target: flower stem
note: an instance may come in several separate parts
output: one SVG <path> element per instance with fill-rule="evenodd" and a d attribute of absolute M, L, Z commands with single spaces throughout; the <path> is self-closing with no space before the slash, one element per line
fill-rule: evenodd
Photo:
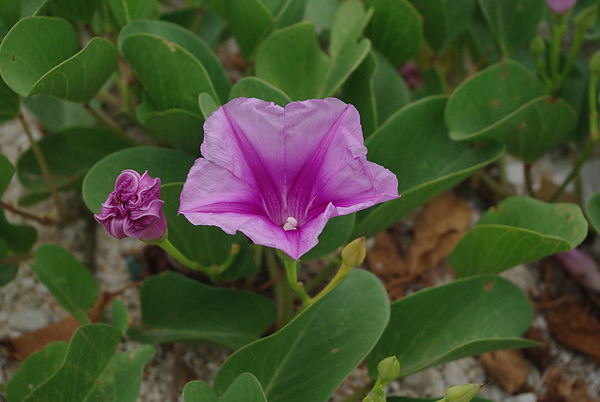
<path fill-rule="evenodd" d="M 293 295 L 290 288 L 286 286 L 284 282 L 280 280 L 280 272 L 274 250 L 268 247 L 265 251 L 265 261 L 267 270 L 271 279 L 275 281 L 273 285 L 274 298 L 277 308 L 276 324 L 277 328 L 281 328 L 288 322 L 291 320 L 293 313 Z"/>
<path fill-rule="evenodd" d="M 524 180 L 526 188 L 528 195 L 534 197 L 535 192 L 534 191 L 533 187 L 532 170 L 532 164 L 528 163 L 524 163 Z"/>
<path fill-rule="evenodd" d="M 580 50 L 583 43 L 584 33 L 582 29 L 578 28 L 575 30 L 573 42 L 566 62 L 561 71 L 559 76 L 554 84 L 553 90 L 557 92 L 563 82 L 569 74 L 579 53 Z"/>
<path fill-rule="evenodd" d="M 284 263 L 284 265 L 288 282 L 292 290 L 296 291 L 301 300 L 303 304 L 307 304 L 309 302 L 310 298 L 306 292 L 301 282 L 298 281 L 297 277 L 297 273 L 298 261 L 295 260 L 288 256 L 283 253 L 279 253 L 280 257 Z"/>
<path fill-rule="evenodd" d="M 84 107 L 87 112 L 95 119 L 100 123 L 115 133 L 119 137 L 124 141 L 133 145 L 137 145 L 136 141 L 129 137 L 126 132 L 119 127 L 113 120 L 103 112 L 95 110 L 88 104 L 85 104 Z"/>
<path fill-rule="evenodd" d="M 156 244 L 164 250 L 184 266 L 193 270 L 202 272 L 208 275 L 211 279 L 215 276 L 215 271 L 208 267 L 192 261 L 186 257 L 166 238 L 164 240 Z"/>
<path fill-rule="evenodd" d="M 59 220 L 63 218 L 64 212 L 62 203 L 58 194 L 58 190 L 47 163 L 46 159 L 40 149 L 37 142 L 34 139 L 30 127 L 22 113 L 20 113 L 19 118 L 31 145 L 32 150 L 39 165 L 44 179 L 48 185 L 57 213 Z"/>
<path fill-rule="evenodd" d="M 559 78 L 559 68 L 561 49 L 561 40 L 565 32 L 566 28 L 566 22 L 562 20 L 558 21 L 557 22 L 558 18 L 554 17 L 552 22 L 551 31 L 551 41 L 549 62 L 550 66 L 550 77 L 553 83 L 556 83 Z"/>
<path fill-rule="evenodd" d="M 314 297 L 309 300 L 305 303 L 308 306 L 313 304 L 327 294 L 332 290 L 350 273 L 354 266 L 347 265 L 346 263 L 342 262 L 338 271 L 332 280 Z"/>

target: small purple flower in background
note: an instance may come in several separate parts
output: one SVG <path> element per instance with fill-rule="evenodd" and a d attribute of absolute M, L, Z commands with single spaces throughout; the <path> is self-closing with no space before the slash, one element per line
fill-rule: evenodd
<path fill-rule="evenodd" d="M 421 89 L 424 87 L 422 76 L 418 64 L 414 62 L 408 62 L 399 67 L 398 71 L 408 86 L 410 90 Z"/>
<path fill-rule="evenodd" d="M 136 238 L 146 241 L 153 241 L 159 239 L 166 233 L 167 223 L 162 210 L 164 201 L 160 200 L 160 178 L 151 178 L 146 171 L 140 176 L 136 171 L 128 169 L 122 171 L 116 180 L 115 189 L 108 197 L 106 201 L 102 204 L 100 213 L 93 216 L 97 221 L 106 227 L 109 234 L 120 239 L 127 237 Z"/>
<path fill-rule="evenodd" d="M 582 251 L 576 248 L 572 249 L 572 250 L 555 254 L 555 258 L 561 263 L 569 275 L 586 287 L 593 290 L 600 292 L 600 269 L 595 261 L 588 255 Z"/>
<path fill-rule="evenodd" d="M 203 157 L 196 160 L 183 186 L 179 211 L 193 224 L 220 226 L 226 233 L 233 234 L 238 230 L 247 235 L 254 243 L 280 249 L 296 260 L 317 244 L 319 235 L 330 217 L 349 214 L 382 202 L 398 198 L 398 180 L 392 172 L 374 163 L 368 162 L 358 113 L 355 108 L 337 99 L 311 100 L 290 103 L 285 108 L 257 99 L 238 98 L 231 101 L 214 112 L 206 121 L 204 127 L 205 135 L 201 150 Z"/>
<path fill-rule="evenodd" d="M 552 11 L 553 13 L 558 14 L 562 14 L 569 10 L 574 4 L 577 0 L 546 0 L 548 6 Z"/>

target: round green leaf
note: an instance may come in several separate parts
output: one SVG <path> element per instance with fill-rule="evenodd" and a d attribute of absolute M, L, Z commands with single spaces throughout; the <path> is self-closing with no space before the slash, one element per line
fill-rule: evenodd
<path fill-rule="evenodd" d="M 144 33 L 160 37 L 176 44 L 186 50 L 198 60 L 206 70 L 206 72 L 211 81 L 214 88 L 219 97 L 218 100 L 223 103 L 227 101 L 227 97 L 231 86 L 230 82 L 224 69 L 214 53 L 203 40 L 189 31 L 175 24 L 164 21 L 137 20 L 121 29 L 118 39 L 118 46 L 122 49 L 122 43 L 128 36 L 136 34 Z"/>
<path fill-rule="evenodd" d="M 11 282 L 16 276 L 18 272 L 19 267 L 18 263 L 9 263 L 7 264 L 0 264 L 0 287 L 1 287 Z M 2 244 L 4 243 L 0 238 L 0 259 L 6 251 L 2 251 L 6 246 Z"/>
<path fill-rule="evenodd" d="M 53 12 L 57 15 L 80 22 L 89 22 L 94 14 L 95 11 L 101 3 L 101 0 L 86 0 L 84 3 L 79 0 L 52 0 L 51 6 Z"/>
<path fill-rule="evenodd" d="M 0 20 L 7 29 L 11 28 L 21 17 L 21 0 L 0 0 Z"/>
<path fill-rule="evenodd" d="M 241 373 L 230 385 L 220 399 L 223 402 L 236 402 L 240 401 L 253 402 L 267 402 L 267 400 L 261 385 L 256 377 L 250 373 Z"/>
<path fill-rule="evenodd" d="M 27 225 L 14 225 L 7 221 L 5 215 L 4 210 L 0 208 L 0 239 L 6 247 L 6 251 L 11 255 L 15 255 L 24 254 L 30 251 L 37 239 L 37 232 L 35 228 Z"/>
<path fill-rule="evenodd" d="M 19 96 L 9 88 L 0 76 L 0 124 L 10 120 L 18 116 L 20 111 L 20 105 Z"/>
<path fill-rule="evenodd" d="M 245 77 L 236 82 L 236 83 L 232 88 L 229 95 L 229 100 L 240 97 L 255 98 L 273 102 L 278 105 L 283 107 L 292 101 L 284 92 L 267 82 L 255 77 Z"/>
<path fill-rule="evenodd" d="M 139 341 L 152 343 L 182 341 L 206 342 L 215 343 L 235 350 L 257 339 L 275 319 L 275 306 L 271 300 L 251 292 L 218 288 L 204 284 L 178 274 L 171 272 L 166 274 L 152 277 L 145 281 L 140 291 L 140 298 L 144 328 L 130 328 L 128 333 L 131 338 Z"/>
<path fill-rule="evenodd" d="M 93 307 L 99 295 L 98 284 L 88 270 L 68 251 L 58 245 L 46 244 L 37 248 L 34 253 L 34 263 L 30 266 L 40 280 L 50 291 L 67 311 L 83 322 L 88 322 L 85 311 Z"/>
<path fill-rule="evenodd" d="M 500 203 L 497 208 L 487 211 L 481 218 L 475 227 L 465 234 L 447 260 L 455 270 L 457 277 L 463 277 L 481 274 L 498 273 L 517 265 L 527 263 L 560 252 L 569 250 L 580 244 L 587 235 L 587 223 L 579 207 L 574 204 L 551 204 L 525 197 L 511 197 Z"/>
<path fill-rule="evenodd" d="M 422 36 L 422 25 L 421 18 L 413 6 L 407 0 L 367 0 L 364 2 L 367 9 L 372 7 L 374 11 L 369 25 L 366 30 L 366 35 L 372 42 L 374 47 L 380 51 L 391 61 L 394 66 L 399 66 L 407 61 L 415 55 L 419 49 Z"/>
<path fill-rule="evenodd" d="M 94 213 L 99 213 L 101 204 L 106 201 L 107 196 L 114 190 L 115 180 L 124 169 L 132 169 L 138 171 L 141 175 L 146 169 L 151 177 L 160 177 L 163 185 L 170 183 L 183 182 L 195 160 L 193 156 L 182 152 L 160 148 L 143 146 L 125 149 L 111 154 L 94 165 L 84 178 L 82 189 L 84 200 L 89 209 Z"/>
<path fill-rule="evenodd" d="M 210 387 L 206 382 L 198 380 L 188 382 L 184 388 L 183 393 L 183 398 L 184 402 L 219 402 L 220 400 L 214 391 Z"/>
<path fill-rule="evenodd" d="M 590 222 L 592 226 L 596 231 L 596 232 L 600 233 L 600 193 L 596 193 L 588 200 L 587 205 L 587 211 Z"/>
<path fill-rule="evenodd" d="M 502 155 L 502 147 L 495 145 L 475 148 L 466 143 L 461 143 L 450 140 L 443 119 L 443 114 L 446 103 L 446 97 L 434 96 L 412 103 L 399 111 L 366 140 L 366 145 L 369 151 L 366 158 L 391 170 L 398 177 L 400 199 L 388 202 L 371 208 L 357 214 L 357 224 L 351 238 L 373 235 L 391 225 L 430 199 L 452 187 L 484 166 L 492 162 Z"/>
<path fill-rule="evenodd" d="M 252 60 L 257 48 L 261 42 L 267 35 L 274 23 L 274 17 L 261 0 L 226 0 L 227 18 L 229 22 L 229 27 L 240 48 L 240 49 L 245 60 Z"/>
<path fill-rule="evenodd" d="M 24 99 L 23 102 L 27 109 L 33 113 L 38 121 L 46 128 L 52 132 L 56 132 L 67 128 L 71 128 L 75 126 L 91 126 L 95 124 L 95 120 L 90 114 L 82 105 L 46 96 L 38 95 L 34 97 Z"/>
<path fill-rule="evenodd" d="M 530 324 L 533 316 L 531 305 L 522 291 L 508 280 L 495 276 L 479 276 L 423 290 L 392 303 L 390 321 L 379 341 L 366 360 L 371 377 L 377 376 L 376 366 L 383 358 L 394 355 L 398 358 L 401 368 L 399 376 L 403 377 L 435 365 L 470 356 L 501 349 L 535 346 L 535 342 L 519 338 Z"/>
<path fill-rule="evenodd" d="M 108 0 L 108 6 L 120 26 L 123 27 L 135 20 L 137 20 L 151 17 L 155 9 L 156 4 L 156 0 Z"/>
<path fill-rule="evenodd" d="M 141 105 L 138 109 L 138 115 L 143 125 L 147 128 L 157 137 L 165 141 L 174 148 L 188 153 L 195 156 L 200 156 L 200 146 L 203 140 L 203 127 L 204 119 L 200 116 L 187 110 L 177 109 L 171 109 L 164 111 L 159 111 L 141 112 Z"/>
<path fill-rule="evenodd" d="M 63 19 L 46 17 L 28 17 L 19 21 L 6 36 L 0 47 L 0 70 L 5 81 L 10 88 L 23 97 L 40 94 L 80 103 L 86 103 L 95 95 L 117 67 L 117 52 L 113 45 L 105 39 L 97 38 L 90 40 L 83 50 L 78 52 L 78 37 L 72 26 Z"/>
<path fill-rule="evenodd" d="M 234 244 L 239 247 L 239 251 L 233 262 L 226 271 L 219 276 L 220 280 L 231 281 L 256 274 L 257 268 L 247 239 L 241 232 L 234 235 L 228 235 L 219 228 L 214 226 L 196 226 L 192 224 L 182 215 L 178 214 L 180 196 L 182 189 L 182 183 L 172 183 L 161 187 L 161 199 L 165 201 L 163 210 L 168 223 L 168 231 L 169 241 L 188 258 L 205 266 L 218 266 L 226 262 L 231 256 L 232 248 Z"/>
<path fill-rule="evenodd" d="M 1 197 L 10 182 L 15 170 L 12 164 L 8 158 L 4 155 L 0 153 L 0 195 Z"/>
<path fill-rule="evenodd" d="M 136 401 L 139 391 L 142 374 L 142 368 L 155 352 L 152 346 L 146 345 L 115 356 L 114 353 L 121 339 L 121 333 L 112 326 L 101 324 L 89 324 L 78 328 L 74 333 L 60 367 L 51 376 L 34 388 L 27 387 L 28 392 L 23 401 L 32 401 L 85 400 L 89 401 L 102 400 L 113 400 L 115 395 L 119 395 L 117 400 L 125 402 Z M 56 363 L 58 353 L 56 352 L 52 361 Z M 26 391 L 21 387 L 21 392 Z"/>
<path fill-rule="evenodd" d="M 200 93 L 207 92 L 217 100 L 216 93 L 211 80 L 204 66 L 189 52 L 177 44 L 161 37 L 144 33 L 136 33 L 124 37 L 120 47 L 123 54 L 134 70 L 138 78 L 141 82 L 155 110 L 164 111 L 171 109 L 182 109 L 200 115 L 198 103 L 198 97 Z"/>
<path fill-rule="evenodd" d="M 479 5 L 487 21 L 489 27 L 499 45 L 502 54 L 509 55 L 514 53 L 521 48 L 528 45 L 533 36 L 536 34 L 539 22 L 542 20 L 546 9 L 546 2 L 542 0 L 479 0 Z"/>
<path fill-rule="evenodd" d="M 273 335 L 250 344 L 236 352 L 227 359 L 217 374 L 214 384 L 215 391 L 222 395 L 239 375 L 246 372 L 253 374 L 263 386 L 267 399 L 271 402 L 286 401 L 325 401 L 371 349 L 379 338 L 389 318 L 389 306 L 387 295 L 380 282 L 373 274 L 363 270 L 355 270 L 339 285 L 327 295 L 306 309 L 287 325 Z"/>

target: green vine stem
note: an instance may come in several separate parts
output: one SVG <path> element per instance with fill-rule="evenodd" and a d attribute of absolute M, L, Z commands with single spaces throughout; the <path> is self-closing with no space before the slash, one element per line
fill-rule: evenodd
<path fill-rule="evenodd" d="M 552 82 L 556 83 L 559 77 L 559 70 L 561 47 L 561 41 L 567 27 L 566 22 L 567 18 L 561 16 L 553 15 L 551 30 L 551 34 L 550 55 L 549 59 L 550 71 L 550 77 Z"/>
<path fill-rule="evenodd" d="M 85 104 L 84 107 L 87 112 L 98 122 L 112 131 L 124 141 L 133 145 L 137 145 L 137 142 L 130 138 L 124 130 L 107 115 L 103 112 L 99 110 L 94 110 L 89 104 Z"/>
<path fill-rule="evenodd" d="M 265 251 L 265 264 L 271 280 L 274 281 L 273 288 L 274 298 L 277 308 L 276 327 L 280 328 L 290 321 L 293 315 L 293 293 L 291 292 L 291 288 L 285 285 L 284 281 L 280 280 L 280 272 L 276 256 L 275 250 L 268 247 Z"/>
<path fill-rule="evenodd" d="M 57 187 L 49 169 L 47 162 L 37 143 L 33 137 L 30 127 L 22 113 L 20 113 L 19 118 L 31 145 L 32 150 L 39 165 L 44 179 L 48 185 L 60 222 L 64 216 L 64 211 L 62 203 L 59 196 Z"/>
<path fill-rule="evenodd" d="M 283 253 L 278 253 L 283 262 L 286 272 L 287 279 L 291 289 L 297 293 L 301 300 L 304 305 L 309 304 L 310 298 L 304 288 L 302 283 L 298 281 L 297 275 L 298 261 L 295 260 L 288 256 Z"/>

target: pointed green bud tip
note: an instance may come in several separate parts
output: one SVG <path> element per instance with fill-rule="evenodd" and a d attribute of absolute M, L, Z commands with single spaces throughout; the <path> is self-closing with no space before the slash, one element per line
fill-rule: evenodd
<path fill-rule="evenodd" d="M 589 62 L 591 73 L 597 76 L 600 76 L 600 50 L 597 50 L 597 51 L 593 53 Z"/>
<path fill-rule="evenodd" d="M 597 4 L 594 4 L 588 7 L 587 7 L 578 14 L 574 19 L 576 27 L 580 30 L 585 31 L 593 29 L 596 23 L 597 16 L 598 12 L 598 8 Z"/>
<path fill-rule="evenodd" d="M 400 370 L 400 364 L 396 356 L 390 356 L 380 361 L 377 367 L 378 377 L 381 382 L 385 384 L 395 380 L 399 376 Z"/>
<path fill-rule="evenodd" d="M 344 247 L 341 253 L 341 257 L 344 264 L 352 267 L 359 266 L 362 264 L 366 256 L 366 237 L 362 237 L 354 240 Z"/>
<path fill-rule="evenodd" d="M 452 387 L 447 390 L 444 397 L 441 401 L 448 402 L 468 402 L 472 400 L 478 393 L 483 386 L 483 384 L 466 384 Z"/>
<path fill-rule="evenodd" d="M 544 40 L 541 36 L 537 35 L 531 40 L 530 45 L 530 50 L 533 55 L 537 57 L 541 57 L 545 54 L 546 50 L 546 45 Z"/>

